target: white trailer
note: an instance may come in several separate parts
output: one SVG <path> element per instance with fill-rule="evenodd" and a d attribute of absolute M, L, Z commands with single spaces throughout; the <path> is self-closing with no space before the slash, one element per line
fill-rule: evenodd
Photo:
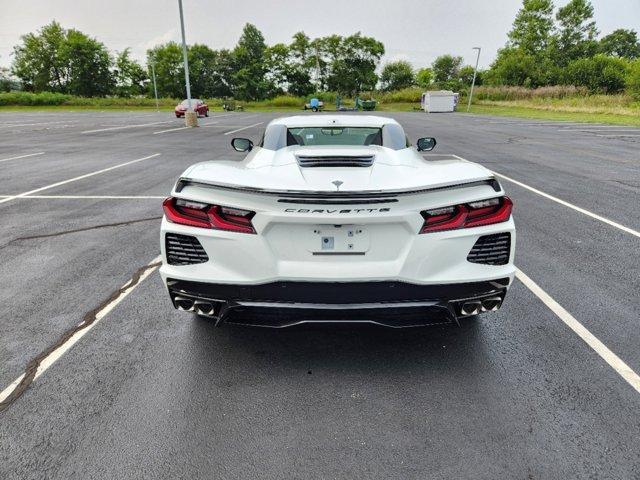
<path fill-rule="evenodd" d="M 421 109 L 428 113 L 445 112 L 453 112 L 456 106 L 458 94 L 451 91 L 442 90 L 440 91 L 431 91 L 423 93 L 421 99 Z"/>

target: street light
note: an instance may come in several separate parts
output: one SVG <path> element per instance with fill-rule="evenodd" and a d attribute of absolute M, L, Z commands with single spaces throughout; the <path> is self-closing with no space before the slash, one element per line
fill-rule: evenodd
<path fill-rule="evenodd" d="M 473 50 L 477 50 L 477 56 L 472 83 L 468 102 L 467 112 L 471 111 L 470 110 L 472 98 L 474 88 L 476 79 L 479 60 L 480 53 L 481 51 L 481 47 L 473 47 Z"/>
<path fill-rule="evenodd" d="M 159 107 L 157 89 L 156 81 L 155 68 L 155 59 L 153 58 L 152 57 L 151 62 L 152 75 L 154 90 L 154 92 L 156 107 L 157 112 L 159 112 Z"/>
<path fill-rule="evenodd" d="M 180 19 L 182 42 L 183 58 L 187 99 L 187 110 L 185 114 L 185 126 L 196 127 L 197 125 L 197 116 L 192 107 L 190 85 L 189 75 L 188 58 L 186 41 L 185 36 L 184 18 L 183 11 L 182 0 L 178 0 Z"/>

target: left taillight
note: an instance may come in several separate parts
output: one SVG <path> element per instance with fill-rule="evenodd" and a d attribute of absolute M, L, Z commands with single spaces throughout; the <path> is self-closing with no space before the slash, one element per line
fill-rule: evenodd
<path fill-rule="evenodd" d="M 194 227 L 206 228 L 252 234 L 256 233 L 251 221 L 256 212 L 241 209 L 209 204 L 171 197 L 163 201 L 163 207 L 166 218 L 171 222 Z"/>
<path fill-rule="evenodd" d="M 419 233 L 425 233 L 481 226 L 504 222 L 508 221 L 511 215 L 513 204 L 509 197 L 504 196 L 480 201 L 427 210 L 421 212 L 424 222 Z"/>

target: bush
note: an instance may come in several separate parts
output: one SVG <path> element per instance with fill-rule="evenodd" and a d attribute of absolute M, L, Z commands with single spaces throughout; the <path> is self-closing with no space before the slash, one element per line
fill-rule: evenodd
<path fill-rule="evenodd" d="M 640 101 L 640 60 L 636 60 L 630 63 L 629 66 L 627 76 L 625 82 L 626 90 L 627 94 L 631 96 L 635 101 Z"/>
<path fill-rule="evenodd" d="M 627 62 L 622 59 L 601 55 L 597 55 L 589 58 L 582 58 L 572 61 L 567 67 L 563 75 L 563 83 L 587 87 L 591 93 L 618 93 L 624 90 L 625 86 L 625 78 L 627 74 Z"/>

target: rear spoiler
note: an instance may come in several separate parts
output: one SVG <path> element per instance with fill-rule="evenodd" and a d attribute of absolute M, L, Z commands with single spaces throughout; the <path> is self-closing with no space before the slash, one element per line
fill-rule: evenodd
<path fill-rule="evenodd" d="M 287 197 L 321 199 L 329 200 L 332 199 L 357 199 L 361 198 L 374 199 L 381 199 L 403 195 L 408 195 L 429 192 L 472 187 L 487 185 L 492 187 L 494 191 L 499 192 L 502 190 L 501 185 L 495 178 L 491 177 L 484 180 L 427 188 L 407 190 L 383 191 L 338 191 L 334 192 L 326 191 L 275 190 L 270 190 L 253 187 L 246 187 L 197 181 L 186 178 L 180 178 L 176 184 L 174 192 L 178 193 L 188 186 L 192 186 L 251 193 L 283 196 Z"/>

